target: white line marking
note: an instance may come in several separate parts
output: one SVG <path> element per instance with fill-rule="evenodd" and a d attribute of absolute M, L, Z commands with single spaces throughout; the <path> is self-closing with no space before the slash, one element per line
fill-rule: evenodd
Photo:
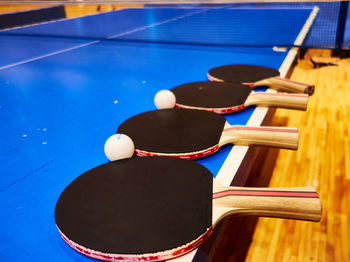
<path fill-rule="evenodd" d="M 0 70 L 6 69 L 19 65 L 30 62 L 34 61 L 51 56 L 53 56 L 59 54 L 76 49 L 86 46 L 94 44 L 100 41 L 92 41 L 94 42 L 90 42 L 76 46 L 53 52 L 48 54 L 33 58 L 22 61 L 8 65 L 0 67 Z"/>
<path fill-rule="evenodd" d="M 41 25 L 52 23 L 60 22 L 65 21 L 82 19 L 82 18 L 94 16 L 102 14 L 105 14 L 109 12 L 117 12 L 126 9 L 119 9 L 117 10 L 101 12 L 93 14 L 82 16 L 69 18 L 65 18 L 54 20 L 47 21 L 33 24 L 16 27 L 4 29 L 0 30 L 0 32 L 9 31 L 10 31 L 23 28 L 31 27 L 35 27 Z M 126 8 L 129 9 L 134 9 L 132 8 Z"/>
<path fill-rule="evenodd" d="M 144 30 L 146 30 L 146 29 L 161 25 L 171 22 L 179 20 L 184 18 L 187 17 L 193 16 L 193 15 L 206 12 L 209 9 L 204 9 L 206 10 L 202 10 L 190 13 L 180 16 L 176 17 L 153 24 L 146 26 L 138 28 L 125 32 L 107 37 L 107 39 L 110 39 L 120 37 L 125 35 L 130 34 Z"/>
<path fill-rule="evenodd" d="M 6 69 L 19 65 L 34 61 L 51 56 L 59 54 L 83 47 L 98 43 L 100 42 L 100 40 L 96 40 L 91 42 L 90 42 L 80 45 L 53 52 L 48 54 L 33 58 L 22 61 L 8 65 L 0 67 L 0 70 Z M 110 39 L 122 36 L 140 31 L 153 27 L 163 24 L 178 20 L 187 17 L 192 16 L 196 14 L 201 13 L 208 11 L 208 9 L 199 9 L 201 10 L 197 11 L 180 16 L 176 17 L 170 19 L 146 26 L 129 31 L 107 37 L 106 39 Z M 64 21 L 62 20 L 55 20 L 58 21 Z M 50 23 L 54 21 L 51 21 L 47 23 Z M 75 18 L 73 19 L 77 19 L 79 18 Z M 38 25 L 33 25 L 36 26 Z"/>

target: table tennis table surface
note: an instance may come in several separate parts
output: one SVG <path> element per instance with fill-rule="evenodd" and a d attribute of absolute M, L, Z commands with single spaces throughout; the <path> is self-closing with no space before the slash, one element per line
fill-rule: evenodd
<path fill-rule="evenodd" d="M 207 72 L 210 68 L 225 64 L 253 64 L 267 66 L 280 70 L 284 76 L 291 66 L 296 52 L 292 49 L 277 49 L 272 46 L 292 46 L 297 41 L 302 42 L 306 35 L 305 28 L 315 11 L 310 9 L 245 9 L 192 7 L 188 8 L 158 8 L 126 9 L 74 19 L 68 19 L 15 29 L 0 31 L 0 115 L 2 124 L 0 128 L 1 144 L 0 209 L 0 256 L 3 261 L 89 261 L 91 260 L 69 248 L 59 236 L 54 222 L 54 208 L 59 195 L 68 184 L 82 173 L 108 161 L 104 153 L 104 143 L 124 120 L 136 114 L 155 109 L 153 98 L 157 91 L 193 81 L 205 81 Z M 196 161 L 207 167 L 222 184 L 230 185 L 249 147 L 240 146 L 225 146 L 217 154 Z M 229 124 L 243 124 L 260 125 L 268 109 L 252 107 L 239 113 L 225 116 Z M 297 29 L 286 32 L 285 26 L 292 23 Z M 254 47 L 255 41 L 261 42 L 261 46 Z M 191 261 L 193 254 L 183 259 Z"/>

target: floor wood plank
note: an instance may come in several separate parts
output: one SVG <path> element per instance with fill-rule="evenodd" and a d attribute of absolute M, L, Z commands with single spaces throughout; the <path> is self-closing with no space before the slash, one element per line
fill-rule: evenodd
<path fill-rule="evenodd" d="M 337 66 L 326 66 L 314 69 L 311 62 L 307 60 L 301 60 L 294 70 L 290 79 L 315 84 L 316 88 L 315 94 L 310 98 L 307 112 L 291 111 L 277 108 L 275 116 L 271 124 L 284 126 L 285 124 L 298 127 L 300 131 L 300 146 L 297 152 L 281 150 L 278 155 L 269 186 L 273 187 L 288 186 L 313 186 L 317 189 L 323 205 L 323 216 L 320 223 L 261 218 L 259 220 L 245 262 L 266 261 L 350 261 L 349 243 L 350 237 L 349 222 L 350 208 L 350 136 L 350 59 L 341 59 Z"/>

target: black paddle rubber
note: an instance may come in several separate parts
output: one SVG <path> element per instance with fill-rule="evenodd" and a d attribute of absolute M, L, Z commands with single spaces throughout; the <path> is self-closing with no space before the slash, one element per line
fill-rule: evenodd
<path fill-rule="evenodd" d="M 243 83 L 251 83 L 262 80 L 266 78 L 275 77 L 280 76 L 280 71 L 270 68 L 261 66 L 251 65 L 238 64 L 236 65 L 227 65 L 213 68 L 209 70 L 208 74 L 211 76 L 226 82 Z"/>
<path fill-rule="evenodd" d="M 207 108 L 223 108 L 234 107 L 239 106 L 244 104 L 247 98 L 252 91 L 252 90 L 249 86 L 243 85 L 237 83 L 217 82 L 194 82 L 192 83 L 184 84 L 176 87 L 170 90 L 176 95 L 176 103 L 186 106 L 198 107 Z"/>
<path fill-rule="evenodd" d="M 107 163 L 88 171 L 77 178 L 63 191 L 56 204 L 55 213 L 56 224 L 60 231 L 70 240 L 86 248 L 106 253 L 121 254 L 139 254 L 152 253 L 175 248 L 185 244 L 195 239 L 205 232 L 211 226 L 212 212 L 212 175 L 204 166 L 192 161 L 168 157 L 137 157 Z"/>
<path fill-rule="evenodd" d="M 163 153 L 187 153 L 205 150 L 218 144 L 226 122 L 225 118 L 218 114 L 208 111 L 185 109 L 165 109 L 146 112 L 135 116 L 123 122 L 117 130 L 117 133 L 128 135 L 133 141 L 136 149 L 150 152 Z"/>

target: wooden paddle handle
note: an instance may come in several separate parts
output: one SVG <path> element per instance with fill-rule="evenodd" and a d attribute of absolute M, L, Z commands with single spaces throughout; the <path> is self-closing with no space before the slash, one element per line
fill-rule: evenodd
<path fill-rule="evenodd" d="M 293 109 L 306 110 L 309 96 L 306 94 L 296 94 L 276 93 L 254 92 L 249 95 L 245 103 L 243 104 L 246 106 L 254 105 L 261 106 L 271 106 L 288 108 Z"/>
<path fill-rule="evenodd" d="M 289 188 L 256 188 L 234 187 L 223 187 L 221 188 L 215 188 L 213 195 L 213 206 L 217 209 L 219 214 L 215 214 L 216 217 L 229 214 L 229 213 L 242 214 L 271 217 L 297 219 L 315 221 L 320 221 L 322 213 L 322 208 L 320 200 L 315 189 L 311 187 Z"/>
<path fill-rule="evenodd" d="M 221 146 L 225 144 L 232 143 L 236 145 L 258 145 L 276 147 L 281 148 L 292 149 L 296 150 L 298 147 L 298 128 L 274 127 L 262 127 L 240 126 L 232 126 L 224 129 L 220 140 L 219 145 Z"/>
<path fill-rule="evenodd" d="M 288 79 L 277 77 L 271 77 L 273 78 L 268 78 L 254 83 L 254 87 L 263 86 L 268 86 L 273 89 L 275 89 L 281 91 L 293 93 L 305 93 L 311 95 L 314 93 L 314 85 L 307 84 L 290 80 Z"/>

